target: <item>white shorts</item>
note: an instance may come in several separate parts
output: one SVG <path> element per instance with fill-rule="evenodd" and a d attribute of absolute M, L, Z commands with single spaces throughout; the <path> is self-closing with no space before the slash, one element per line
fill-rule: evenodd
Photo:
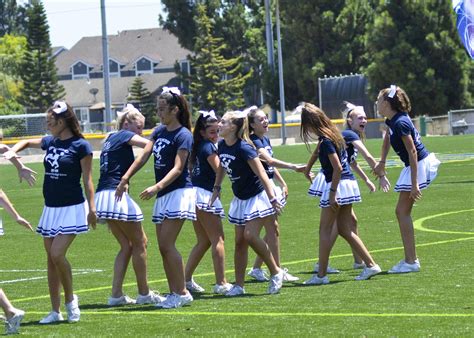
<path fill-rule="evenodd" d="M 360 191 L 356 180 L 346 179 L 342 179 L 339 183 L 336 194 L 336 200 L 339 205 L 346 205 L 356 203 L 361 201 Z M 326 187 L 321 197 L 319 206 L 322 208 L 330 207 L 329 198 L 330 190 L 331 186 L 331 182 L 328 182 Z"/>
<path fill-rule="evenodd" d="M 315 178 L 312 183 L 307 193 L 311 196 L 317 196 L 321 197 L 322 196 L 324 191 L 330 188 L 326 185 L 328 184 L 326 181 L 325 176 L 322 170 L 320 170 Z"/>
<path fill-rule="evenodd" d="M 225 218 L 224 210 L 222 206 L 221 201 L 218 199 L 215 200 L 212 206 L 209 206 L 209 202 L 213 193 L 203 188 L 198 187 L 194 187 L 196 195 L 196 208 L 205 212 L 220 216 L 221 218 Z"/>
<path fill-rule="evenodd" d="M 194 188 L 181 188 L 168 193 L 163 196 L 157 198 L 154 205 L 152 220 L 154 224 L 161 224 L 165 218 L 170 219 L 183 219 L 196 220 L 196 194 Z"/>
<path fill-rule="evenodd" d="M 229 222 L 238 226 L 243 226 L 251 220 L 258 218 L 263 218 L 275 214 L 275 210 L 271 204 L 265 191 L 262 192 L 248 199 L 244 200 L 234 197 L 231 202 L 228 214 L 228 218 Z"/>
<path fill-rule="evenodd" d="M 143 220 L 143 215 L 141 209 L 135 201 L 131 198 L 127 192 L 123 193 L 121 200 L 117 201 L 115 197 L 115 189 L 107 189 L 99 191 L 95 195 L 95 201 L 98 219 L 104 220 L 108 219 L 132 222 L 139 222 Z"/>
<path fill-rule="evenodd" d="M 44 206 L 36 232 L 40 234 L 44 237 L 55 237 L 60 234 L 69 235 L 74 235 L 88 232 L 87 216 L 89 212 L 89 207 L 86 201 L 82 203 L 63 207 L 52 207 Z"/>
<path fill-rule="evenodd" d="M 417 168 L 417 179 L 418 185 L 420 190 L 427 188 L 436 177 L 438 168 L 440 164 L 440 162 L 436 157 L 434 153 L 430 153 L 427 157 L 422 160 L 418 161 Z M 403 168 L 394 189 L 397 192 L 406 191 L 411 192 L 411 170 L 410 166 L 407 167 Z"/>

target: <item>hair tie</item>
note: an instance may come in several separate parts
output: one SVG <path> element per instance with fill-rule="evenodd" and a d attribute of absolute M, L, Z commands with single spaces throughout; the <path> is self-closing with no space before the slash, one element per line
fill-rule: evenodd
<path fill-rule="evenodd" d="M 390 91 L 388 95 L 389 98 L 393 98 L 394 97 L 396 93 L 397 87 L 396 85 L 391 85 L 390 87 Z"/>
<path fill-rule="evenodd" d="M 175 95 L 181 95 L 181 93 L 178 87 L 168 87 L 164 86 L 161 94 L 168 93 L 168 92 Z"/>
<path fill-rule="evenodd" d="M 199 112 L 203 117 L 204 118 L 210 117 L 216 119 L 218 118 L 216 116 L 214 110 L 206 111 L 200 110 Z"/>
<path fill-rule="evenodd" d="M 52 111 L 56 114 L 61 114 L 67 111 L 67 104 L 63 101 L 55 101 L 53 105 Z"/>

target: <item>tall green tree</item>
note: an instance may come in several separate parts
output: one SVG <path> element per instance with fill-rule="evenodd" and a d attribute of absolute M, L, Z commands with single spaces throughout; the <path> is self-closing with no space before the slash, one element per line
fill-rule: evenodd
<path fill-rule="evenodd" d="M 158 120 L 156 113 L 156 106 L 151 95 L 150 91 L 145 87 L 145 83 L 142 78 L 139 76 L 134 79 L 134 80 L 130 89 L 130 94 L 127 100 L 136 107 L 145 117 L 145 128 L 151 128 L 155 127 Z"/>
<path fill-rule="evenodd" d="M 372 94 L 376 94 L 379 89 L 386 87 L 392 83 L 403 87 L 411 99 L 414 114 L 419 115 L 425 114 L 434 115 L 446 114 L 449 109 L 462 107 L 472 102 L 472 94 L 468 93 L 469 84 L 472 73 L 472 66 L 459 41 L 455 27 L 455 19 L 450 2 L 434 0 L 418 1 L 384 1 L 380 0 L 376 9 L 375 19 L 370 23 L 366 39 L 367 43 L 366 48 L 367 58 L 371 60 L 365 71 L 368 76 Z"/>
<path fill-rule="evenodd" d="M 34 0 L 27 12 L 28 23 L 27 28 L 27 50 L 25 56 L 21 74 L 24 84 L 24 88 L 22 96 L 22 101 L 25 106 L 43 112 L 56 100 L 64 98 L 65 93 L 64 88 L 58 82 L 57 71 L 54 60 L 51 56 L 51 47 L 49 35 L 49 28 L 43 4 L 38 0 Z"/>
<path fill-rule="evenodd" d="M 213 23 L 206 13 L 206 7 L 203 5 L 199 5 L 196 20 L 198 35 L 196 39 L 194 49 L 195 55 L 190 58 L 193 71 L 191 75 L 191 92 L 193 97 L 194 105 L 199 109 L 213 109 L 218 112 L 222 113 L 230 109 L 242 108 L 245 104 L 243 97 L 243 91 L 246 81 L 251 75 L 251 70 L 244 75 L 242 68 L 242 57 L 226 58 L 221 54 L 226 47 L 223 38 L 213 37 Z"/>
<path fill-rule="evenodd" d="M 6 34 L 24 35 L 26 31 L 26 6 L 18 6 L 17 1 L 15 0 L 0 0 L 0 38 Z"/>

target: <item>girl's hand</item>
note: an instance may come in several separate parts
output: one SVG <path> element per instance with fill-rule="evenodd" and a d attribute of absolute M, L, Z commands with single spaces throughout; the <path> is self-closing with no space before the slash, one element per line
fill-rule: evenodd
<path fill-rule="evenodd" d="M 25 166 L 24 166 L 18 170 L 19 180 L 20 178 L 20 184 L 24 178 L 30 186 L 32 186 L 34 185 L 36 181 L 36 177 L 34 176 L 38 173 L 33 170 Z"/>
<path fill-rule="evenodd" d="M 286 200 L 288 196 L 288 186 L 284 185 L 286 186 L 283 186 L 281 187 L 283 196 L 284 196 Z"/>
<path fill-rule="evenodd" d="M 418 184 L 417 184 L 413 186 L 412 187 L 410 194 L 410 197 L 415 201 L 421 199 L 422 195 L 421 191 L 418 186 Z"/>
<path fill-rule="evenodd" d="M 389 191 L 391 186 L 389 181 L 387 177 L 384 175 L 380 177 L 379 178 L 379 190 L 380 188 L 383 192 L 387 192 Z"/>
<path fill-rule="evenodd" d="M 148 200 L 155 196 L 158 192 L 160 189 L 156 186 L 158 185 L 154 185 L 145 189 L 145 190 L 140 193 L 139 197 L 144 200 Z"/>
<path fill-rule="evenodd" d="M 17 223 L 23 226 L 33 232 L 34 231 L 30 223 L 22 217 L 20 216 L 18 216 L 18 218 L 16 220 Z"/>
<path fill-rule="evenodd" d="M 128 192 L 128 186 L 129 186 L 128 182 L 129 181 L 122 178 L 119 184 L 116 189 L 115 193 L 115 197 L 116 201 L 120 201 L 122 198 L 124 192 Z"/>
<path fill-rule="evenodd" d="M 208 203 L 208 205 L 210 208 L 219 197 L 220 200 L 220 190 L 213 189 L 213 192 L 210 199 Z"/>
<path fill-rule="evenodd" d="M 380 162 L 377 162 L 372 171 L 373 174 L 377 176 L 381 176 L 385 175 L 385 162 L 378 161 Z"/>
<path fill-rule="evenodd" d="M 271 201 L 272 206 L 275 211 L 277 215 L 281 215 L 283 206 L 280 203 L 277 198 L 273 198 Z"/>
<path fill-rule="evenodd" d="M 91 226 L 95 231 L 96 227 L 97 219 L 96 211 L 94 210 L 90 210 L 87 217 L 87 221 L 90 227 Z"/>
<path fill-rule="evenodd" d="M 303 172 L 304 176 L 311 182 L 309 183 L 312 183 L 314 178 L 314 174 L 311 172 L 311 168 L 306 167 L 304 171 Z"/>
<path fill-rule="evenodd" d="M 337 211 L 339 209 L 339 205 L 336 199 L 336 193 L 334 192 L 330 192 L 329 199 L 330 206 L 333 211 Z"/>
<path fill-rule="evenodd" d="M 371 193 L 376 191 L 376 187 L 373 182 L 369 179 L 365 182 Z"/>
<path fill-rule="evenodd" d="M 305 164 L 299 164 L 297 165 L 296 165 L 294 170 L 295 172 L 304 173 L 306 172 L 306 169 L 307 165 Z"/>

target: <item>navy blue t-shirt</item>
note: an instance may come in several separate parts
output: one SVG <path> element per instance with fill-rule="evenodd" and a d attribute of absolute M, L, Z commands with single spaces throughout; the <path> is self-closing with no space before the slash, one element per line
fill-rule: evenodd
<path fill-rule="evenodd" d="M 346 150 L 348 158 L 349 164 L 353 163 L 357 158 L 358 154 L 358 150 L 353 146 L 352 142 L 357 141 L 361 140 L 360 139 L 359 135 L 357 133 L 350 129 L 345 129 L 347 130 L 342 131 L 342 135 L 346 144 Z"/>
<path fill-rule="evenodd" d="M 196 161 L 193 167 L 191 177 L 193 186 L 199 187 L 212 192 L 215 181 L 216 173 L 210 165 L 207 158 L 213 154 L 217 154 L 217 148 L 215 144 L 208 140 L 204 140 L 199 143 L 197 148 L 196 155 Z"/>
<path fill-rule="evenodd" d="M 319 138 L 320 143 L 319 152 L 319 159 L 325 178 L 326 182 L 332 182 L 333 169 L 332 165 L 329 159 L 329 155 L 337 152 L 336 148 L 334 144 L 330 139 L 323 137 Z M 356 180 L 352 173 L 349 166 L 348 160 L 347 153 L 345 149 L 341 149 L 340 153 L 337 155 L 341 164 L 342 168 L 341 179 L 347 179 Z"/>
<path fill-rule="evenodd" d="M 226 171 L 231 181 L 234 195 L 241 200 L 246 200 L 262 192 L 264 188 L 257 175 L 255 175 L 247 162 L 249 160 L 258 157 L 256 150 L 244 140 L 238 139 L 234 145 L 230 146 L 226 145 L 225 141 L 221 140 L 218 145 L 218 151 L 221 165 Z"/>
<path fill-rule="evenodd" d="M 385 122 L 389 127 L 390 137 L 390 141 L 391 145 L 400 158 L 404 163 L 407 168 L 410 164 L 409 163 L 409 157 L 401 136 L 411 135 L 417 152 L 417 160 L 419 161 L 427 157 L 429 153 L 424 146 L 421 140 L 419 133 L 413 124 L 410 118 L 406 112 L 399 112 L 390 119 L 386 119 Z"/>
<path fill-rule="evenodd" d="M 127 171 L 134 161 L 134 156 L 132 146 L 128 143 L 136 134 L 127 130 L 120 130 L 109 135 L 104 143 L 100 157 L 100 176 L 98 184 L 97 191 L 108 189 L 115 189 L 120 182 L 121 178 Z"/>
<path fill-rule="evenodd" d="M 89 143 L 85 139 L 74 136 L 66 140 L 61 140 L 52 136 L 47 136 L 41 139 L 41 149 L 46 150 L 46 154 L 44 158 L 45 177 L 43 187 L 43 195 L 45 199 L 45 205 L 48 207 L 64 207 L 79 204 L 85 202 L 80 182 L 82 171 L 80 162 L 82 158 L 92 154 L 92 149 Z"/>
<path fill-rule="evenodd" d="M 155 179 L 156 183 L 162 180 L 174 166 L 175 160 L 178 150 L 184 149 L 190 153 L 192 149 L 193 141 L 192 133 L 186 128 L 182 126 L 172 131 L 168 131 L 164 125 L 155 128 L 151 137 L 155 142 L 153 147 Z M 192 187 L 188 167 L 189 153 L 180 176 L 176 178 L 173 182 L 164 189 L 158 192 L 157 197 L 160 197 L 168 193 L 178 189 Z"/>
<path fill-rule="evenodd" d="M 251 133 L 250 137 L 258 151 L 261 148 L 265 149 L 269 153 L 271 157 L 273 157 L 273 153 L 271 144 L 269 138 L 265 136 L 261 139 L 256 135 Z M 269 166 L 266 162 L 263 161 L 261 162 L 267 174 L 270 179 L 273 179 L 274 175 L 274 168 L 273 166 Z"/>

